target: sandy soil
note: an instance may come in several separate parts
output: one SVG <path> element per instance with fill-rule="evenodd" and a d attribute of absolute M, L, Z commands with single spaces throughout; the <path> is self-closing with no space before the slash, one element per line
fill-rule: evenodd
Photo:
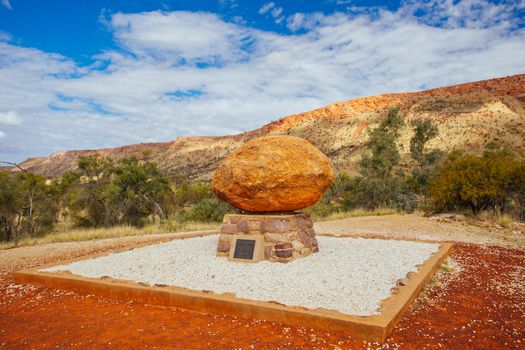
<path fill-rule="evenodd" d="M 476 227 L 472 222 L 460 215 L 440 215 L 429 217 L 425 217 L 420 214 L 414 214 L 406 215 L 396 214 L 385 216 L 372 216 L 358 217 L 314 223 L 316 232 L 338 234 L 348 233 L 367 234 L 389 238 L 400 238 L 443 241 L 452 241 L 481 244 L 492 244 L 516 248 L 525 250 L 525 225 L 521 224 L 511 228 L 505 228 L 494 225 L 490 226 L 481 222 L 476 222 Z"/>
<path fill-rule="evenodd" d="M 483 242 L 484 235 L 488 235 L 490 242 L 503 244 L 508 247 L 459 243 L 452 257 L 457 270 L 453 272 L 441 272 L 432 285 L 428 286 L 399 324 L 385 344 L 369 343 L 355 340 L 341 333 L 331 333 L 303 327 L 291 327 L 276 323 L 202 314 L 182 310 L 108 300 L 91 295 L 81 295 L 70 292 L 14 283 L 12 272 L 17 270 L 49 263 L 54 263 L 94 253 L 172 239 L 176 234 L 133 237 L 84 242 L 51 244 L 0 251 L 0 349 L 87 349 L 129 349 L 144 348 L 167 349 L 430 349 L 524 349 L 525 342 L 525 254 L 523 250 L 509 247 L 519 245 L 521 240 L 501 238 L 494 232 L 453 222 L 441 222 L 412 215 L 356 218 L 319 223 L 316 229 L 340 233 L 363 233 L 378 234 L 394 237 L 417 237 L 419 233 L 433 239 L 463 239 L 469 242 Z"/>

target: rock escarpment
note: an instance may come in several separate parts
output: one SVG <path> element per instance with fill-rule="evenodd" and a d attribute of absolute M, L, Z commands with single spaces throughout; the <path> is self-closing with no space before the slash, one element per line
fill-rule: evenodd
<path fill-rule="evenodd" d="M 309 141 L 327 155 L 339 171 L 354 172 L 366 148 L 367 132 L 377 126 L 386 115 L 389 107 L 398 106 L 406 122 L 400 133 L 399 143 L 403 157 L 402 166 L 410 169 L 409 144 L 413 131 L 409 121 L 416 119 L 430 120 L 438 127 L 439 136 L 429 142 L 428 148 L 435 148 L 448 152 L 454 149 L 479 152 L 488 141 L 494 140 L 517 151 L 525 152 L 525 73 L 512 76 L 411 93 L 386 94 L 349 100 L 306 112 L 285 117 L 265 125 L 260 128 L 236 135 L 213 137 L 182 137 L 172 142 L 141 144 L 106 149 L 58 152 L 48 157 L 29 159 L 21 164 L 26 170 L 49 177 L 59 176 L 65 171 L 74 169 L 79 156 L 98 154 L 113 158 L 135 155 L 139 158 L 156 162 L 163 172 L 200 180 L 210 180 L 219 163 L 245 142 L 256 137 L 281 134 L 301 137 Z"/>

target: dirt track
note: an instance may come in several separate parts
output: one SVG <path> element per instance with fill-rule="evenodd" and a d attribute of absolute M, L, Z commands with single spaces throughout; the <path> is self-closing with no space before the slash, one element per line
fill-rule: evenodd
<path fill-rule="evenodd" d="M 460 215 L 449 215 L 435 216 L 428 218 L 418 214 L 404 215 L 396 214 L 385 216 L 372 216 L 358 217 L 339 220 L 319 222 L 315 224 L 315 231 L 325 233 L 343 233 L 350 232 L 360 234 L 369 234 L 382 236 L 386 238 L 398 238 L 445 241 L 454 241 L 479 244 L 489 244 L 505 246 L 525 250 L 525 224 L 514 224 L 515 228 L 508 228 L 498 227 L 494 225 L 490 226 L 482 221 L 476 221 L 477 226 L 472 225 L 467 218 Z"/>
<path fill-rule="evenodd" d="M 170 239 L 175 235 L 154 235 L 74 243 L 59 243 L 0 251 L 0 349 L 130 348 L 225 349 L 427 349 L 524 349 L 525 342 L 525 251 L 513 248 L 459 243 L 453 257 L 460 271 L 440 274 L 435 284 L 427 288 L 396 328 L 387 343 L 381 345 L 354 340 L 344 335 L 262 321 L 252 321 L 223 316 L 204 315 L 181 310 L 107 300 L 91 295 L 78 295 L 70 292 L 16 284 L 11 272 L 21 269 L 149 242 Z M 417 237 L 448 240 L 452 237 L 473 242 L 483 242 L 486 236 L 493 242 L 509 245 L 521 244 L 520 237 L 514 238 L 453 222 L 441 222 L 412 215 L 406 216 L 393 216 L 355 218 L 317 224 L 317 231 L 379 234 L 395 237 Z"/>

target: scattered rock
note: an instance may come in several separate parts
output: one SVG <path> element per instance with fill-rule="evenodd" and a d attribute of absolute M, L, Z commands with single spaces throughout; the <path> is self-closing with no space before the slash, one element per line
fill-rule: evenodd
<path fill-rule="evenodd" d="M 288 258 L 292 257 L 293 253 L 293 250 L 291 249 L 286 249 L 284 250 L 274 250 L 275 255 L 280 258 Z"/>
<path fill-rule="evenodd" d="M 236 224 L 223 224 L 221 227 L 221 233 L 225 233 L 230 234 L 239 232 Z"/>
<path fill-rule="evenodd" d="M 227 253 L 230 251 L 231 245 L 231 240 L 225 240 L 219 239 L 217 247 L 217 252 L 220 253 Z"/>
<path fill-rule="evenodd" d="M 292 244 L 290 243 L 278 243 L 280 244 L 275 244 L 274 247 L 277 250 L 287 250 L 292 249 Z"/>
<path fill-rule="evenodd" d="M 289 221 L 279 220 L 266 220 L 261 222 L 260 227 L 261 232 L 264 233 L 268 232 L 281 233 L 289 231 Z"/>

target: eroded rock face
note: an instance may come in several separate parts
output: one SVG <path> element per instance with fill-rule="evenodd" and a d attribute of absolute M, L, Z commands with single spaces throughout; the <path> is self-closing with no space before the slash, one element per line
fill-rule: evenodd
<path fill-rule="evenodd" d="M 245 143 L 221 163 L 215 173 L 212 182 L 213 188 L 218 196 L 237 208 L 253 212 L 277 212 L 292 211 L 308 207 L 316 203 L 333 181 L 334 173 L 330 160 L 314 146 L 304 139 L 290 136 L 267 136 L 253 139 Z"/>
<path fill-rule="evenodd" d="M 181 137 L 172 142 L 156 143 L 146 143 L 107 149 L 58 152 L 49 157 L 31 158 L 19 164 L 27 171 L 48 177 L 59 177 L 66 171 L 76 169 L 78 157 L 99 154 L 114 159 L 132 156 L 142 159 L 145 151 L 149 152 L 148 160 L 157 163 L 161 171 L 168 174 L 183 174 L 193 180 L 210 180 L 217 166 L 217 160 L 222 160 L 243 143 L 254 137 L 289 133 L 310 139 L 329 156 L 340 171 L 353 174 L 359 166 L 359 160 L 367 151 L 368 130 L 374 129 L 387 114 L 387 109 L 392 106 L 399 106 L 406 122 L 400 130 L 400 153 L 410 153 L 409 146 L 413 131 L 409 121 L 422 118 L 430 120 L 440 129 L 440 137 L 431 140 L 428 146 L 447 152 L 460 148 L 466 151 L 479 152 L 489 139 L 498 139 L 502 145 L 520 152 L 525 151 L 525 74 L 511 76 L 412 93 L 385 94 L 340 102 L 302 113 L 287 116 L 256 129 L 235 135 L 216 137 Z M 404 171 L 409 171 L 413 163 L 407 163 Z"/>

